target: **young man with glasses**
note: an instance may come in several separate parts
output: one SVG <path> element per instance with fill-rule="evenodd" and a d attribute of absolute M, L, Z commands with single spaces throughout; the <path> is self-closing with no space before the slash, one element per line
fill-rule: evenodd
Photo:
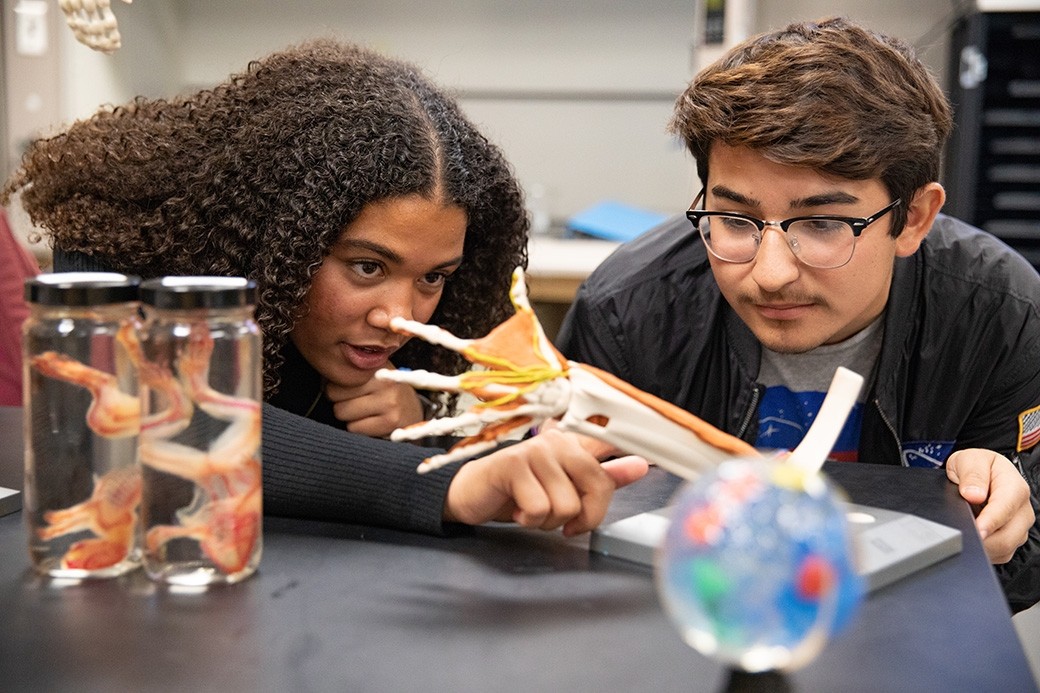
<path fill-rule="evenodd" d="M 906 44 L 840 19 L 797 25 L 749 40 L 700 73 L 677 101 L 672 127 L 694 156 L 702 188 L 688 211 L 616 251 L 584 284 L 560 332 L 559 347 L 569 358 L 603 368 L 762 448 L 792 448 L 810 425 L 837 365 L 849 367 L 867 378 L 862 396 L 832 455 L 837 459 L 909 466 L 943 466 L 963 497 L 980 509 L 975 521 L 1014 611 L 1040 600 L 1040 529 L 1035 516 L 1039 469 L 1031 457 L 1040 436 L 1040 277 L 1021 257 L 985 233 L 939 213 L 946 196 L 938 180 L 941 152 L 951 126 L 950 108 L 940 88 Z"/>

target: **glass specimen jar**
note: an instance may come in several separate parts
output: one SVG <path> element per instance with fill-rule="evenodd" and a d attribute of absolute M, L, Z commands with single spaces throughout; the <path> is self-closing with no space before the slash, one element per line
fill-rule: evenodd
<path fill-rule="evenodd" d="M 141 512 L 145 569 L 151 579 L 173 585 L 195 586 L 237 582 L 251 575 L 258 566 L 262 547 L 261 460 L 260 452 L 262 377 L 261 335 L 254 317 L 256 284 L 243 278 L 215 277 L 167 277 L 145 281 L 141 286 L 141 299 L 145 317 L 141 333 L 144 361 L 139 374 L 143 412 L 139 451 L 143 480 Z"/>
<path fill-rule="evenodd" d="M 139 566 L 137 513 L 141 490 L 141 474 L 136 460 L 140 413 L 135 363 L 139 278 L 115 273 L 77 272 L 42 274 L 25 282 L 25 296 L 31 311 L 23 326 L 23 406 L 25 446 L 25 521 L 28 529 L 30 561 L 37 572 L 57 578 L 114 577 Z"/>

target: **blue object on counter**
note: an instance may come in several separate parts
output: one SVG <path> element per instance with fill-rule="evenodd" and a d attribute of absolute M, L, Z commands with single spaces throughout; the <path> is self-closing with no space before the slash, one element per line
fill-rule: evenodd
<path fill-rule="evenodd" d="M 585 236 L 612 241 L 625 242 L 633 239 L 665 220 L 667 215 L 654 212 L 611 201 L 604 201 L 575 214 L 566 221 L 566 237 Z"/>

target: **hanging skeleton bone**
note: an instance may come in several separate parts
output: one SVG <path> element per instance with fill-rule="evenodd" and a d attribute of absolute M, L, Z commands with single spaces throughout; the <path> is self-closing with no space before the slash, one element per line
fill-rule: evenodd
<path fill-rule="evenodd" d="M 116 18 L 110 8 L 110 0 L 59 0 L 60 7 L 64 14 L 68 25 L 79 42 L 95 50 L 105 53 L 112 53 L 121 47 L 121 37 Z M 129 5 L 133 0 L 122 0 Z"/>

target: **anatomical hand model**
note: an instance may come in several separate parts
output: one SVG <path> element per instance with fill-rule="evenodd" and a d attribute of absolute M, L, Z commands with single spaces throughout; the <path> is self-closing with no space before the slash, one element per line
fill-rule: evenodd
<path fill-rule="evenodd" d="M 410 384 L 419 388 L 471 393 L 480 401 L 459 416 L 432 420 L 395 431 L 391 439 L 402 440 L 445 434 L 476 425 L 481 429 L 458 443 L 450 451 L 425 460 L 418 470 L 422 472 L 487 451 L 509 436 L 532 429 L 549 419 L 560 418 L 560 428 L 602 440 L 627 453 L 638 454 L 679 476 L 692 477 L 728 457 L 759 454 L 751 446 L 671 404 L 638 389 L 612 375 L 590 366 L 566 360 L 548 341 L 528 301 L 522 270 L 515 270 L 510 296 L 517 313 L 481 339 L 460 339 L 438 327 L 399 318 L 391 319 L 391 328 L 462 353 L 469 361 L 485 368 L 449 377 L 424 371 L 380 370 L 376 377 Z"/>
<path fill-rule="evenodd" d="M 425 371 L 379 370 L 376 378 L 408 383 L 418 388 L 473 394 L 479 401 L 463 414 L 424 422 L 393 432 L 392 440 L 408 440 L 451 433 L 475 426 L 480 430 L 458 442 L 450 451 L 424 460 L 418 470 L 422 472 L 485 452 L 512 435 L 530 430 L 548 420 L 558 418 L 560 428 L 599 439 L 628 454 L 637 454 L 677 475 L 691 479 L 731 457 L 760 455 L 751 445 L 718 429 L 686 411 L 637 388 L 611 374 L 585 364 L 568 361 L 550 344 L 528 301 L 522 269 L 515 270 L 510 296 L 517 313 L 480 339 L 461 339 L 438 327 L 396 317 L 391 320 L 392 329 L 456 351 L 481 368 L 450 377 Z M 817 470 L 831 448 L 857 396 L 863 378 L 845 369 L 839 369 L 816 422 L 803 441 L 786 459 L 810 472 Z"/>

